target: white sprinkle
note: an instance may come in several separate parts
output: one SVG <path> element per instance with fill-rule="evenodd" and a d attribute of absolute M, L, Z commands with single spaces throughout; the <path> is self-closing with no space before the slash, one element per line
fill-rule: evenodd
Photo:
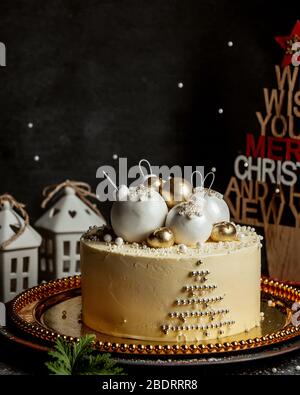
<path fill-rule="evenodd" d="M 244 162 L 244 166 L 246 169 L 249 165 L 248 162 Z"/>
<path fill-rule="evenodd" d="M 219 108 L 218 111 L 219 114 L 223 114 L 224 111 L 223 108 Z"/>
<path fill-rule="evenodd" d="M 177 247 L 179 247 L 179 251 L 183 253 L 186 253 L 187 251 L 187 246 L 185 244 L 181 244 Z"/>
<path fill-rule="evenodd" d="M 272 373 L 276 373 L 277 372 L 277 368 L 273 367 L 275 368 L 272 368 Z"/>
<path fill-rule="evenodd" d="M 280 191 L 279 187 L 278 189 L 277 187 L 275 190 L 275 193 L 279 193 Z"/>
<path fill-rule="evenodd" d="M 34 159 L 35 162 L 38 162 L 40 159 L 39 155 L 35 155 L 33 159 Z"/>
<path fill-rule="evenodd" d="M 179 89 L 183 88 L 184 84 L 181 82 L 178 83 L 178 88 L 181 88 Z"/>
<path fill-rule="evenodd" d="M 230 47 L 234 46 L 233 45 L 233 42 L 232 41 L 228 41 L 227 45 Z"/>
<path fill-rule="evenodd" d="M 300 366 L 298 364 L 295 368 L 296 371 L 300 371 Z"/>
<path fill-rule="evenodd" d="M 112 240 L 112 236 L 109 234 L 105 234 L 103 238 L 105 242 L 110 243 Z"/>
<path fill-rule="evenodd" d="M 118 236 L 115 240 L 115 244 L 118 246 L 122 246 L 124 242 L 123 238 L 119 237 Z"/>
<path fill-rule="evenodd" d="M 263 317 L 264 317 L 264 312 L 260 312 L 260 316 Z"/>
<path fill-rule="evenodd" d="M 116 160 L 118 159 L 118 155 L 117 154 L 113 154 L 112 157 L 115 161 Z"/>
<path fill-rule="evenodd" d="M 216 167 L 212 167 L 211 170 L 212 172 L 216 172 Z"/>
<path fill-rule="evenodd" d="M 34 124 L 31 122 L 29 122 L 27 126 L 29 127 L 27 128 L 33 128 Z"/>

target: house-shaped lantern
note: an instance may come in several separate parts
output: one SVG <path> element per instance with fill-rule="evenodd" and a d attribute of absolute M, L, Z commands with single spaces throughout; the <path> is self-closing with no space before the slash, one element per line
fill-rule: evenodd
<path fill-rule="evenodd" d="M 52 205 L 35 224 L 43 239 L 40 254 L 39 280 L 49 280 L 73 275 L 80 274 L 80 236 L 91 226 L 101 226 L 106 223 L 104 218 L 95 206 L 87 197 L 97 198 L 91 191 L 88 184 L 80 182 L 67 180 L 63 183 L 45 188 L 43 194 L 46 197 L 41 206 L 45 208 L 51 200 Z"/>
<path fill-rule="evenodd" d="M 11 195 L 2 195 L 0 198 L 0 300 L 6 302 L 10 300 L 25 289 L 37 285 L 38 281 L 38 248 L 41 244 L 41 237 L 29 224 L 29 220 L 28 215 L 24 209 L 24 205 L 20 204 Z"/>

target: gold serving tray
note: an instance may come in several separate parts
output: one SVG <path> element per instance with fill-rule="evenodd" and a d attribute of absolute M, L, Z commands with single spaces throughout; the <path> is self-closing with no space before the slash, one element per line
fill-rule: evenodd
<path fill-rule="evenodd" d="M 300 302 L 300 292 L 294 287 L 263 277 L 261 281 L 262 301 L 262 310 L 264 314 L 264 319 L 261 324 L 260 328 L 255 328 L 247 333 L 242 333 L 234 336 L 223 338 L 215 342 L 208 342 L 194 343 L 153 342 L 114 337 L 96 332 L 85 326 L 81 321 L 81 281 L 80 276 L 74 276 L 45 283 L 25 291 L 8 304 L 8 317 L 11 324 L 23 333 L 31 335 L 37 340 L 41 340 L 51 346 L 59 336 L 74 342 L 81 336 L 88 333 L 96 334 L 95 348 L 101 352 L 107 352 L 124 354 L 149 356 L 178 355 L 194 356 L 205 354 L 243 351 L 280 343 L 300 335 L 300 326 L 292 326 L 291 321 L 292 312 L 291 305 L 295 302 Z M 272 306 L 267 302 L 272 300 Z"/>

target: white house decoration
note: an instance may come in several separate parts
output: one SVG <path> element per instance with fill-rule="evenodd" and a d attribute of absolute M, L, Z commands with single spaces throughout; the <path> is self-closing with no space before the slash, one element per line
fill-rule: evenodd
<path fill-rule="evenodd" d="M 96 198 L 88 184 L 81 182 L 68 180 L 62 183 L 44 188 L 43 194 L 45 198 L 41 205 L 44 209 L 51 200 L 52 205 L 35 224 L 43 238 L 40 254 L 39 281 L 60 278 L 77 274 L 80 274 L 80 236 L 91 226 L 101 226 L 107 223 L 97 208 L 87 197 L 91 197 Z"/>
<path fill-rule="evenodd" d="M 38 248 L 41 244 L 41 237 L 29 224 L 29 218 L 24 205 L 16 201 L 11 195 L 6 194 L 0 196 L 0 301 L 6 302 L 10 300 L 25 289 L 37 285 L 38 281 Z"/>
<path fill-rule="evenodd" d="M 2 302 L 0 302 L 0 326 L 5 327 L 6 325 L 6 308 L 4 303 Z"/>

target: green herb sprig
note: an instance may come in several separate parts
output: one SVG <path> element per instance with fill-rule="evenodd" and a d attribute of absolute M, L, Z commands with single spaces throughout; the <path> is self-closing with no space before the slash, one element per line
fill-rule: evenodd
<path fill-rule="evenodd" d="M 53 360 L 45 363 L 50 372 L 55 375 L 117 375 L 124 374 L 123 369 L 117 366 L 115 361 L 111 358 L 110 354 L 104 353 L 103 354 L 95 353 L 95 349 L 93 347 L 93 343 L 95 339 L 95 335 L 87 335 L 80 338 L 78 342 L 71 343 L 61 338 L 57 339 L 54 349 L 49 352 L 49 356 L 51 356 Z"/>

